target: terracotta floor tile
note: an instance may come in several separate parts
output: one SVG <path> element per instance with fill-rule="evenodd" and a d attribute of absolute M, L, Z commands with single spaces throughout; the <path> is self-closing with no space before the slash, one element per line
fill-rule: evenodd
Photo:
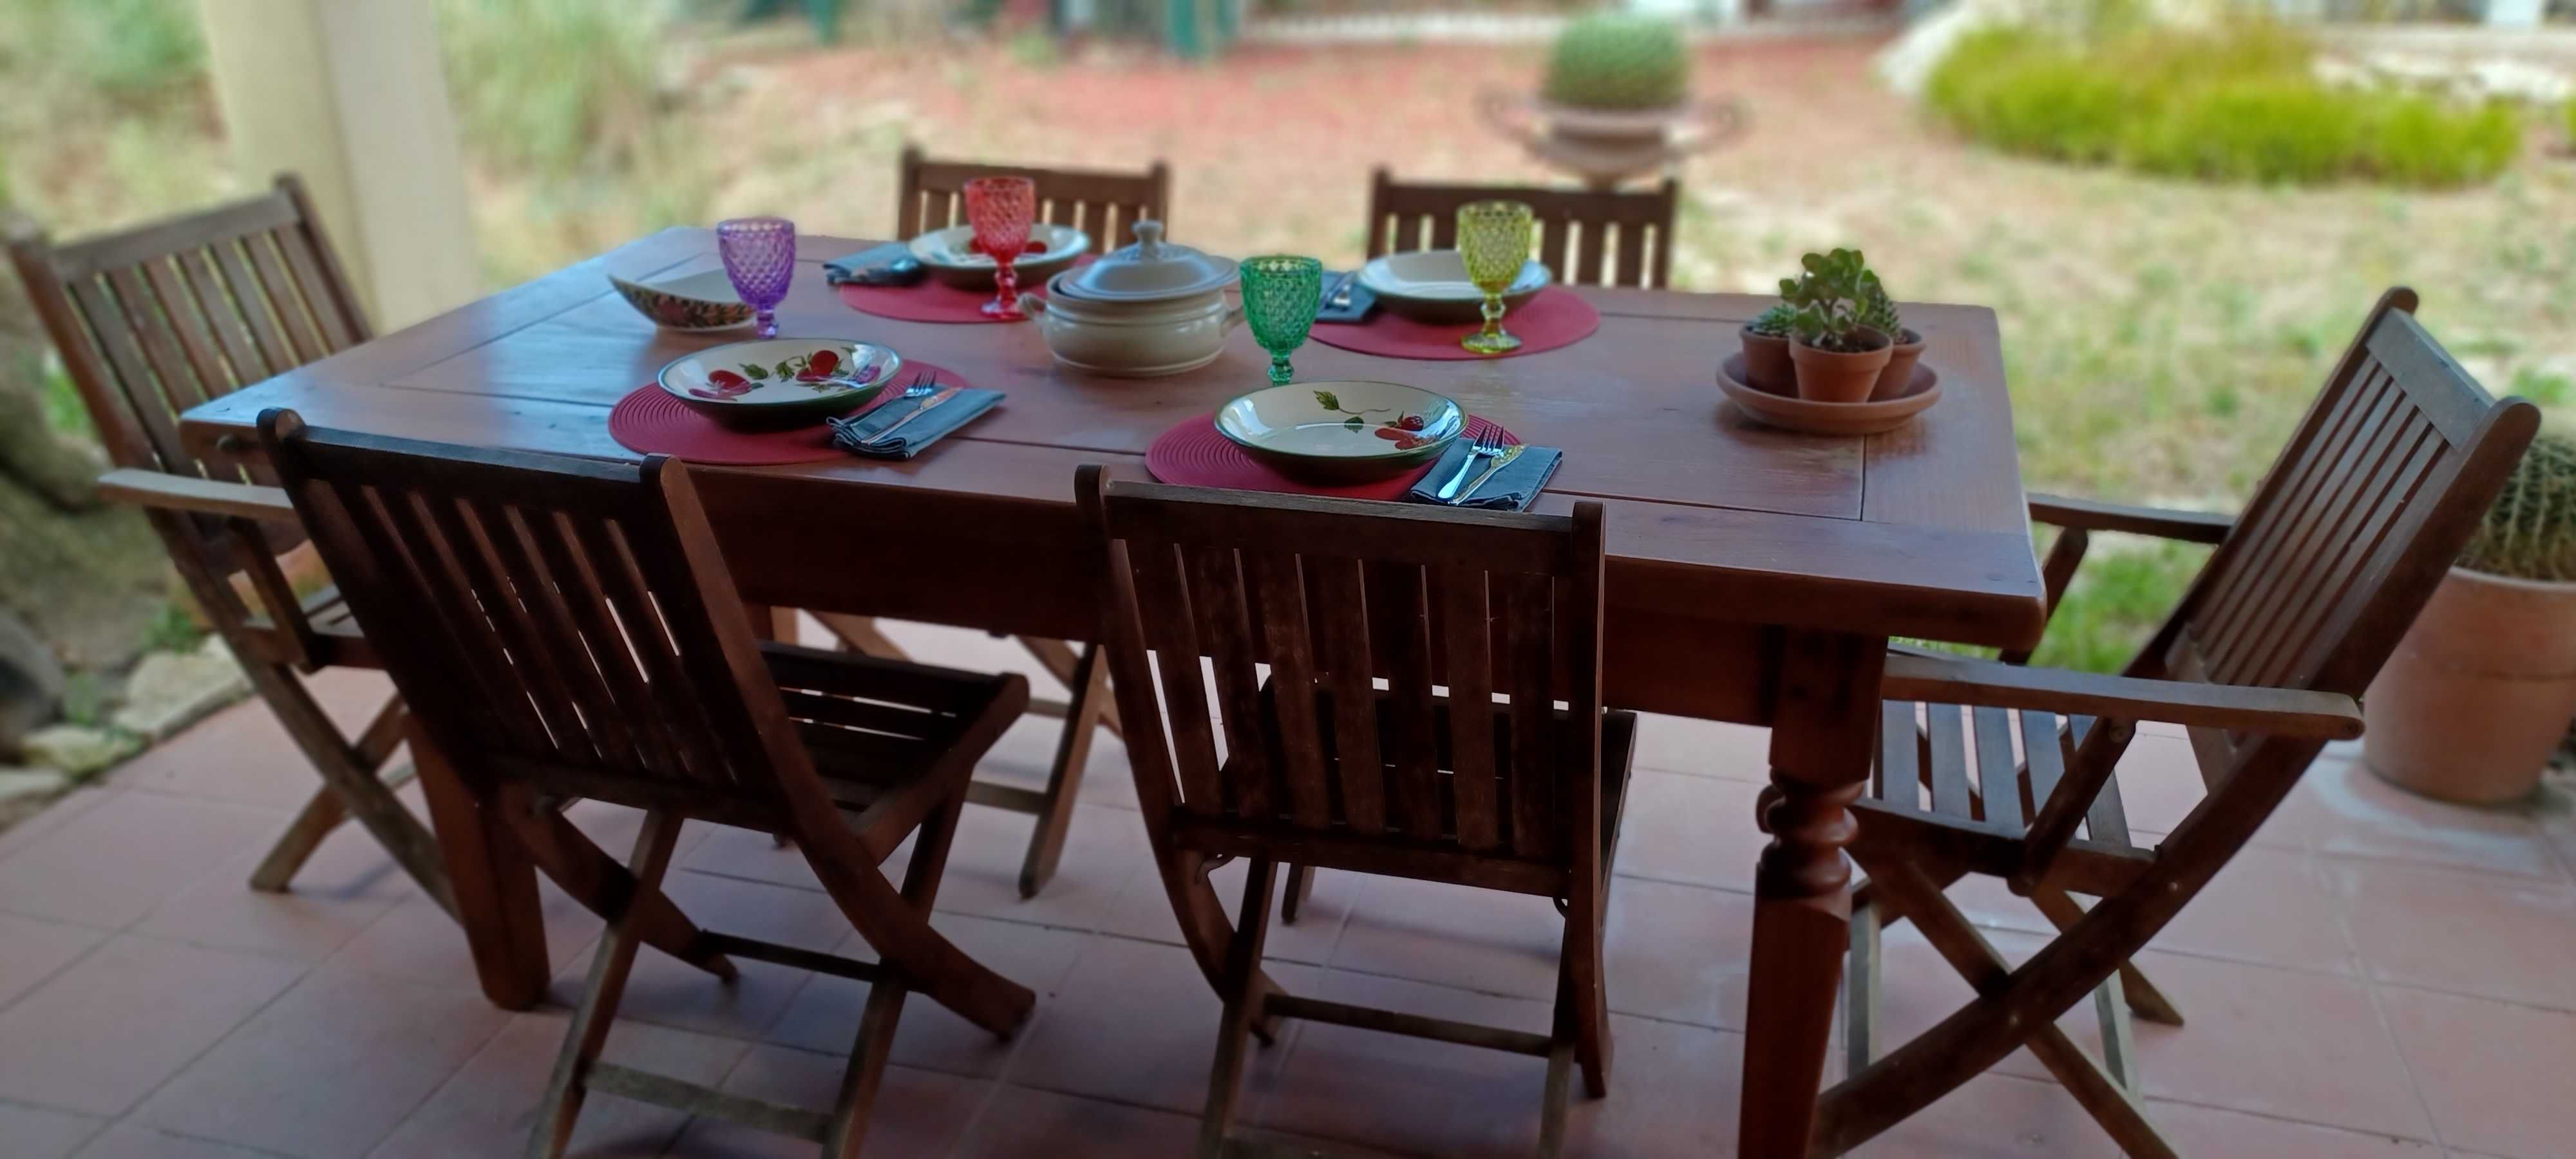
<path fill-rule="evenodd" d="M 1613 1011 L 1728 1029 L 1743 1028 L 1754 899 L 1740 894 L 1640 879 L 1621 879 L 1613 885 L 1605 944 L 1608 1002 Z"/>
<path fill-rule="evenodd" d="M 2576 1101 L 2569 1100 L 2569 1075 L 2576 1072 L 2576 1015 L 2478 999 L 2436 994 L 2400 987 L 2382 987 L 2380 994 L 2443 1141 L 2452 1146 L 2491 1154 L 2534 1159 L 2567 1155 L 2576 1136 Z"/>
<path fill-rule="evenodd" d="M 2248 846 L 2150 943 L 2152 948 L 2204 956 L 2338 973 L 2353 973 L 2358 967 L 2343 932 L 2333 890 L 2323 870 L 2298 849 Z M 2055 929 L 2031 902 L 2011 893 L 2001 879 L 1973 874 L 1949 888 L 1948 896 L 1976 925 L 2054 937 Z"/>
<path fill-rule="evenodd" d="M 2442 1149 L 2427 1141 L 2239 1113 L 2190 1104 L 2150 1100 L 2147 1113 L 2165 1136 L 2182 1154 L 2209 1159 L 2437 1159 Z"/>
<path fill-rule="evenodd" d="M 684 857 L 675 857 L 674 865 L 685 870 L 818 891 L 823 888 L 801 849 L 794 846 L 779 846 L 773 836 L 729 826 L 712 826 L 706 836 Z M 903 863 L 890 860 L 890 874 L 900 874 Z"/>
<path fill-rule="evenodd" d="M 934 915 L 933 926 L 984 965 L 1036 992 L 1041 1010 L 1054 1001 L 1089 936 L 1076 932 L 961 915 Z M 891 1057 L 897 1065 L 986 1079 L 1001 1073 L 1015 1041 L 999 1039 L 928 997 L 915 993 L 905 1002 Z M 797 994 L 764 1035 L 767 1041 L 825 1054 L 850 1052 L 871 986 L 854 980 L 817 973 Z M 873 962 L 877 954 L 853 934 L 833 952 Z"/>
<path fill-rule="evenodd" d="M 1268 1129 L 1347 1142 L 1387 1152 L 1453 1157 L 1529 1155 L 1536 1145 L 1546 1061 L 1533 1057 L 1322 1023 L 1301 1024 L 1286 1060 L 1269 1083 L 1247 1090 L 1247 1117 Z M 1535 1032 L 1546 1032 L 1551 1020 L 1551 1005 L 1416 983 L 1333 971 L 1317 993 L 1327 999 Z"/>
<path fill-rule="evenodd" d="M 1059 719 L 1029 715 L 1016 721 L 977 764 L 976 780 L 1041 791 L 1047 786 L 1064 726 Z M 1137 808 L 1133 776 L 1121 738 L 1105 730 L 1098 730 L 1075 797 L 1085 803 L 1130 810 Z M 1032 680 L 1032 696 L 1062 700 L 1065 694 L 1049 680 Z"/>
<path fill-rule="evenodd" d="M 1936 1156 L 1968 1159 L 2119 1159 L 2121 1152 L 2073 1098 L 2053 1083 L 1989 1074 L 1975 1078 L 1849 1154 L 1859 1159 Z"/>
<path fill-rule="evenodd" d="M 264 702 L 255 696 L 218 712 L 174 738 L 141 753 L 107 775 L 105 783 L 113 788 L 169 794 L 285 812 L 299 810 L 322 785 L 319 775 Z"/>
<path fill-rule="evenodd" d="M 61 797 L 36 814 L 24 818 L 0 832 L 0 860 L 4 860 L 49 833 L 120 794 L 92 783 Z"/>
<path fill-rule="evenodd" d="M 1095 936 L 1053 1000 L 1042 1001 L 1004 1077 L 1011 1084 L 1195 1114 L 1204 1104 L 1208 1072 L 1216 1046 L 1221 1003 L 1186 950 L 1154 943 Z M 1271 962 L 1264 969 L 1278 983 L 1294 993 L 1314 993 L 1322 972 L 1299 964 Z M 1247 1090 L 1255 1090 L 1286 1055 L 1294 1034 L 1282 1034 L 1282 1043 L 1257 1052 L 1248 1073 Z"/>
<path fill-rule="evenodd" d="M 1614 1055 L 1609 1094 L 1599 1101 L 1586 1097 L 1577 1078 L 1569 1114 L 1566 1154 L 1591 1159 L 1644 1159 L 1648 1157 L 1703 1157 L 1734 1153 L 1744 1044 L 1741 1035 L 1614 1015 L 1612 1021 Z"/>
<path fill-rule="evenodd" d="M 2316 852 L 2535 878 L 2556 882 L 2567 880 L 2536 820 L 2524 809 L 2455 806 L 2419 797 L 2381 781 L 2358 762 L 2320 759 L 2304 778 L 2284 811 L 2291 811 Z"/>
<path fill-rule="evenodd" d="M 0 862 L 0 911 L 107 929 L 126 928 L 254 842 L 273 837 L 285 823 L 285 815 L 246 807 L 147 793 L 117 793 Z"/>
<path fill-rule="evenodd" d="M 62 1159 L 98 1133 L 105 1124 L 103 1120 L 45 1108 L 0 1102 L 0 1150 L 17 1159 Z"/>
<path fill-rule="evenodd" d="M 1650 714 L 1639 714 L 1634 764 L 1640 769 L 1654 769 L 1763 784 L 1769 783 L 1769 732 L 1767 728 Z"/>
<path fill-rule="evenodd" d="M 2366 969 L 2376 979 L 2576 1011 L 2576 974 L 2566 967 L 2576 956 L 2576 887 L 2480 874 L 2337 859 L 2327 866 Z"/>
<path fill-rule="evenodd" d="M 267 1153 L 202 1139 L 190 1138 L 127 1123 L 111 1127 L 76 1154 L 76 1159 L 270 1159 Z"/>
<path fill-rule="evenodd" d="M 543 1097 L 570 1022 L 569 1011 L 547 1010 L 516 1015 L 369 1156 L 373 1159 L 443 1159 L 455 1156 L 500 1156 L 520 1154 L 537 1123 Z M 614 1025 L 602 1056 L 606 1060 L 709 1086 L 719 1083 L 749 1049 L 749 1044 L 623 1020 Z M 567 1155 L 586 1158 L 660 1155 L 689 1121 L 686 1113 L 594 1093 L 585 1099 Z"/>
<path fill-rule="evenodd" d="M 467 981 L 451 988 L 407 983 L 343 969 L 322 968 L 255 1016 L 159 1090 L 134 1113 L 136 1122 L 186 1134 L 311 1159 L 364 1155 L 500 1030 L 510 1016 L 490 1006 Z"/>
<path fill-rule="evenodd" d="M 325 960 L 332 967 L 349 967 L 389 977 L 434 984 L 451 984 L 477 976 L 464 934 L 453 918 L 410 885 L 405 877 L 406 896 Z M 596 938 L 604 923 L 541 876 L 538 893 L 552 963 L 560 970 L 576 960 Z"/>
<path fill-rule="evenodd" d="M 985 806 L 965 809 L 937 903 L 939 910 L 1088 931 L 1097 927 L 1133 875 L 1153 872 L 1150 849 L 1138 814 L 1125 810 L 1078 803 L 1070 824 L 1058 871 L 1035 899 L 1022 899 L 1017 885 L 1035 817 Z M 888 864 L 900 867 L 909 855 L 909 844 L 897 850 Z"/>
<path fill-rule="evenodd" d="M 885 1073 L 862 1146 L 866 1155 L 934 1157 L 949 1154 L 993 1091 L 993 1083 L 890 1065 Z M 823 1055 L 770 1045 L 754 1046 L 726 1079 L 723 1089 L 738 1094 L 816 1110 L 830 1109 L 846 1065 L 846 1053 Z M 816 1144 L 702 1116 L 692 1121 L 667 1154 L 692 1159 L 813 1159 Z"/>
<path fill-rule="evenodd" d="M 1633 773 L 1613 870 L 1618 874 L 1751 891 L 1758 852 L 1770 840 L 1756 828 L 1755 802 L 1761 788 L 1755 783 L 1681 775 L 1640 768 Z"/>
<path fill-rule="evenodd" d="M 1372 877 L 1348 919 L 1331 964 L 1337 969 L 1412 979 L 1484 992 L 1543 999 L 1554 996 L 1565 921 L 1548 898 L 1396 877 Z"/>
<path fill-rule="evenodd" d="M 1279 871 L 1273 891 L 1274 923 L 1267 940 L 1268 956 L 1273 959 L 1321 965 L 1330 961 L 1350 912 L 1359 905 L 1375 879 L 1366 875 L 1319 869 L 1307 902 L 1294 926 L 1277 920 L 1277 899 L 1285 889 L 1286 870 Z M 1101 932 L 1179 945 L 1184 943 L 1161 877 L 1150 865 L 1134 875 L 1100 922 Z M 1248 863 L 1239 859 L 1219 868 L 1210 878 L 1230 921 L 1239 911 Z"/>
<path fill-rule="evenodd" d="M 302 968 L 275 959 L 197 948 L 127 934 L 91 952 L 76 970 L 60 972 L 0 1013 L 0 1096 L 100 1115 L 120 1115 L 292 984 Z"/>
<path fill-rule="evenodd" d="M 1149 1109 L 1022 1087 L 1003 1087 L 992 1096 L 972 1131 L 955 1153 L 956 1159 L 1136 1159 L 1190 1155 L 1200 1126 L 1197 1115 Z"/>
<path fill-rule="evenodd" d="M 0 1008 L 38 985 L 106 939 L 109 935 L 98 930 L 0 914 Z"/>
<path fill-rule="evenodd" d="M 351 823 L 329 836 L 296 875 L 287 893 L 277 894 L 250 889 L 247 879 L 269 850 L 266 842 L 256 842 L 164 903 L 134 927 L 136 932 L 201 945 L 267 954 L 310 964 L 321 962 L 368 928 L 417 887 L 364 828 Z"/>

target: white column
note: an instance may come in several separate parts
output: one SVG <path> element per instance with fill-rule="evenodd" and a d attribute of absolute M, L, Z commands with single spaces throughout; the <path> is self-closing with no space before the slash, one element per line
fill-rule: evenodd
<path fill-rule="evenodd" d="M 212 71 L 234 162 L 250 186 L 264 186 L 271 174 L 288 169 L 301 175 L 380 332 L 409 324 L 472 299 L 480 289 L 463 170 L 428 0 L 201 0 Z"/>
<path fill-rule="evenodd" d="M 2506 27 L 2537 27 L 2543 18 L 2544 0 L 2486 0 L 2485 21 L 2489 26 Z"/>

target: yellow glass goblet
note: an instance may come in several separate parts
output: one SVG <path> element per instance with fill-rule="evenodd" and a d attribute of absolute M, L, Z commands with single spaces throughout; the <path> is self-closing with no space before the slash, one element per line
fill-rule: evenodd
<path fill-rule="evenodd" d="M 1521 347 L 1521 339 L 1502 330 L 1501 320 L 1506 310 L 1502 298 L 1529 258 L 1535 213 L 1529 204 L 1512 201 L 1479 201 L 1461 206 L 1457 212 L 1457 240 L 1468 278 L 1485 296 L 1482 306 L 1483 328 L 1461 340 L 1463 348 L 1481 355 L 1500 355 Z"/>

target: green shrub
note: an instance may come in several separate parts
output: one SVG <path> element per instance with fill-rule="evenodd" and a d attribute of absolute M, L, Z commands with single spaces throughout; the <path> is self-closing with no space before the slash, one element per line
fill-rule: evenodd
<path fill-rule="evenodd" d="M 1680 29 L 1671 22 L 1643 16 L 1601 14 L 1571 22 L 1559 35 L 1552 48 L 1543 89 L 1546 98 L 1564 105 L 1608 109 L 1639 109 L 1671 106 L 1686 97 L 1691 62 Z"/>
<path fill-rule="evenodd" d="M 2362 177 L 2415 186 L 2457 185 L 2490 178 L 2507 166 L 2519 150 L 2522 129 L 2514 111 L 2505 106 L 2461 107 L 2414 93 L 2329 87 L 2312 76 L 2312 47 L 2293 30 L 2249 20 L 2214 32 L 2130 31 L 2087 42 L 2023 29 L 1990 29 L 1966 36 L 1930 77 L 1925 98 L 1936 113 L 1966 135 L 2005 151 L 2084 163 L 2114 163 L 2144 172 L 2217 181 L 2312 183 Z"/>
<path fill-rule="evenodd" d="M 437 10 L 448 82 L 469 144 L 485 158 L 505 168 L 557 176 L 588 170 L 615 169 L 631 158 L 655 121 L 657 52 L 668 22 L 662 5 L 641 0 L 438 0 Z"/>
<path fill-rule="evenodd" d="M 200 82 L 205 69 L 205 49 L 194 0 L 8 0 L 0 5 L 0 63 L 19 76 L 30 66 L 128 105 L 149 102 L 173 90 Z"/>

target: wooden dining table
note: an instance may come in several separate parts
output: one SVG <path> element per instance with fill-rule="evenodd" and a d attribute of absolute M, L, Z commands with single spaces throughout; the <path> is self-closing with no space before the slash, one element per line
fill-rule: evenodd
<path fill-rule="evenodd" d="M 1739 1142 L 1747 1156 L 1805 1153 L 1849 936 L 1851 803 L 1870 777 L 1882 659 L 1890 636 L 2016 648 L 2037 642 L 2046 604 L 2025 510 L 1996 318 L 1983 306 L 1905 304 L 1944 394 L 1907 426 L 1869 437 L 1816 437 L 1758 426 L 1721 398 L 1714 371 L 1766 298 L 1587 286 L 1575 289 L 1603 315 L 1597 333 L 1566 348 L 1493 360 L 1401 361 L 1310 343 L 1294 355 L 1302 380 L 1392 380 L 1438 391 L 1530 442 L 1564 450 L 1563 465 L 1533 510 L 1562 514 L 1579 498 L 1604 505 L 1608 543 L 1603 687 L 1615 707 L 1770 727 L 1767 845 L 1759 859 Z M 779 324 L 782 335 L 870 339 L 1008 396 L 1001 406 L 908 462 L 844 459 L 782 467 L 705 467 L 693 471 L 734 579 L 747 601 L 1078 640 L 1101 634 L 1072 492 L 1078 465 L 1144 479 L 1146 448 L 1164 431 L 1264 382 L 1265 355 L 1241 332 L 1211 366 L 1172 377 L 1117 380 L 1056 365 L 1034 325 L 912 323 L 851 311 L 826 283 L 819 262 L 874 243 L 809 235 Z M 310 425 L 466 445 L 634 461 L 607 429 L 610 407 L 676 356 L 744 336 L 660 332 L 613 293 L 607 276 L 653 279 L 718 267 L 712 231 L 676 227 L 185 412 L 181 433 L 195 452 L 212 460 L 253 458 L 255 418 L 272 406 L 296 409 Z M 548 969 L 530 867 L 499 827 L 436 815 L 486 995 L 503 1007 L 527 1007 L 543 995 Z M 841 533 L 833 513 L 869 501 L 901 534 L 871 538 Z M 904 524 L 905 495 L 938 495 L 937 517 Z"/>

